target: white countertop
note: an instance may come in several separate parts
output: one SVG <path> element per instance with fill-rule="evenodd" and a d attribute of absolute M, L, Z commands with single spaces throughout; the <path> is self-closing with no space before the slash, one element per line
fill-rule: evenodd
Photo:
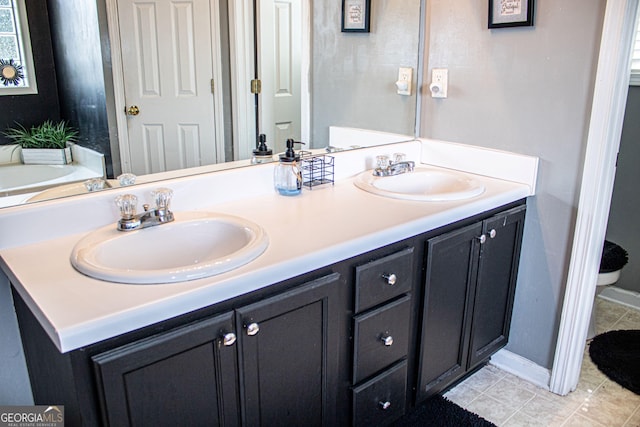
<path fill-rule="evenodd" d="M 238 296 L 339 261 L 532 195 L 534 186 L 485 176 L 474 175 L 487 188 L 482 195 L 468 200 L 449 202 L 417 202 L 385 198 L 362 191 L 353 185 L 353 177 L 340 178 L 335 184 L 305 189 L 299 197 L 282 197 L 272 191 L 247 198 L 200 205 L 198 209 L 241 216 L 262 225 L 269 237 L 270 243 L 266 251 L 254 261 L 233 271 L 207 278 L 181 283 L 154 285 L 130 285 L 100 281 L 80 274 L 70 265 L 69 256 L 74 245 L 86 232 L 68 234 L 20 246 L 6 247 L 0 250 L 0 265 L 61 352 L 69 351 Z M 176 207 L 173 212 L 179 218 L 180 208 Z"/>

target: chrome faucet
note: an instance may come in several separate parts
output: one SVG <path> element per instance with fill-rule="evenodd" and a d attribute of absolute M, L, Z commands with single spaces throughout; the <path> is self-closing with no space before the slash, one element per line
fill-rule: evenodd
<path fill-rule="evenodd" d="M 384 155 L 376 157 L 377 162 L 377 166 L 373 171 L 373 175 L 381 177 L 392 176 L 414 171 L 415 166 L 415 162 L 405 160 L 405 155 L 401 153 L 396 153 L 394 156 L 394 160 L 390 160 L 389 157 Z"/>
<path fill-rule="evenodd" d="M 130 194 L 126 194 L 116 197 L 115 202 L 120 210 L 121 217 L 117 224 L 118 231 L 130 231 L 159 225 L 170 222 L 174 220 L 174 215 L 169 209 L 171 198 L 173 194 L 173 190 L 166 188 L 160 188 L 153 191 L 151 194 L 156 203 L 156 208 L 150 211 L 148 204 L 143 205 L 144 213 L 136 214 L 137 206 L 137 196 Z"/>

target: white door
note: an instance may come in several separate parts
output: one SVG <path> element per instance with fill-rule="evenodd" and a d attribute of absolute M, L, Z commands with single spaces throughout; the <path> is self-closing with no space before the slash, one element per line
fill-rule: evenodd
<path fill-rule="evenodd" d="M 223 128 L 216 115 L 213 88 L 214 73 L 219 65 L 216 42 L 218 38 L 217 10 L 212 9 L 212 0 L 182 0 L 178 1 L 158 0 L 117 0 L 126 109 L 138 107 L 140 113 L 127 116 L 128 139 L 123 149 L 123 170 L 138 174 L 145 174 L 205 165 L 223 161 L 223 139 L 219 139 Z"/>
<path fill-rule="evenodd" d="M 302 0 L 259 0 L 258 32 L 259 36 L 259 70 L 258 77 L 262 83 L 262 89 L 259 101 L 260 132 L 267 135 L 268 144 L 276 152 L 285 151 L 285 139 L 292 138 L 299 142 L 301 135 L 301 65 L 302 33 Z"/>

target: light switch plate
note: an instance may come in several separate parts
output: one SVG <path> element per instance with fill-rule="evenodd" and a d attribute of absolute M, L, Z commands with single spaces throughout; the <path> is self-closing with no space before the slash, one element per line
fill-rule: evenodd
<path fill-rule="evenodd" d="M 433 68 L 432 71 L 432 81 L 430 87 L 433 98 L 447 98 L 448 86 L 448 69 L 442 68 Z"/>
<path fill-rule="evenodd" d="M 400 95 L 411 95 L 412 81 L 412 68 L 408 67 L 400 67 L 398 74 L 398 80 L 396 84 L 398 86 L 397 93 Z M 406 89 L 402 87 L 404 82 L 406 82 Z"/>

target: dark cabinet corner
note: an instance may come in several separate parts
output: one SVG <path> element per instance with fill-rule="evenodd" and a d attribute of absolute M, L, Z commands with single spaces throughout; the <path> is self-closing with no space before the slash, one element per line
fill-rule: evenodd
<path fill-rule="evenodd" d="M 234 328 L 232 312 L 221 315 L 119 347 L 92 357 L 104 424 L 114 426 L 139 426 L 146 425 L 163 426 L 211 424 L 229 426 L 240 425 L 238 382 L 237 351 L 233 335 Z"/>
<path fill-rule="evenodd" d="M 420 401 L 443 390 L 484 362 L 493 354 L 507 344 L 511 319 L 525 215 L 525 205 L 521 205 L 472 224 L 429 239 L 426 243 L 425 280 L 416 401 Z"/>

